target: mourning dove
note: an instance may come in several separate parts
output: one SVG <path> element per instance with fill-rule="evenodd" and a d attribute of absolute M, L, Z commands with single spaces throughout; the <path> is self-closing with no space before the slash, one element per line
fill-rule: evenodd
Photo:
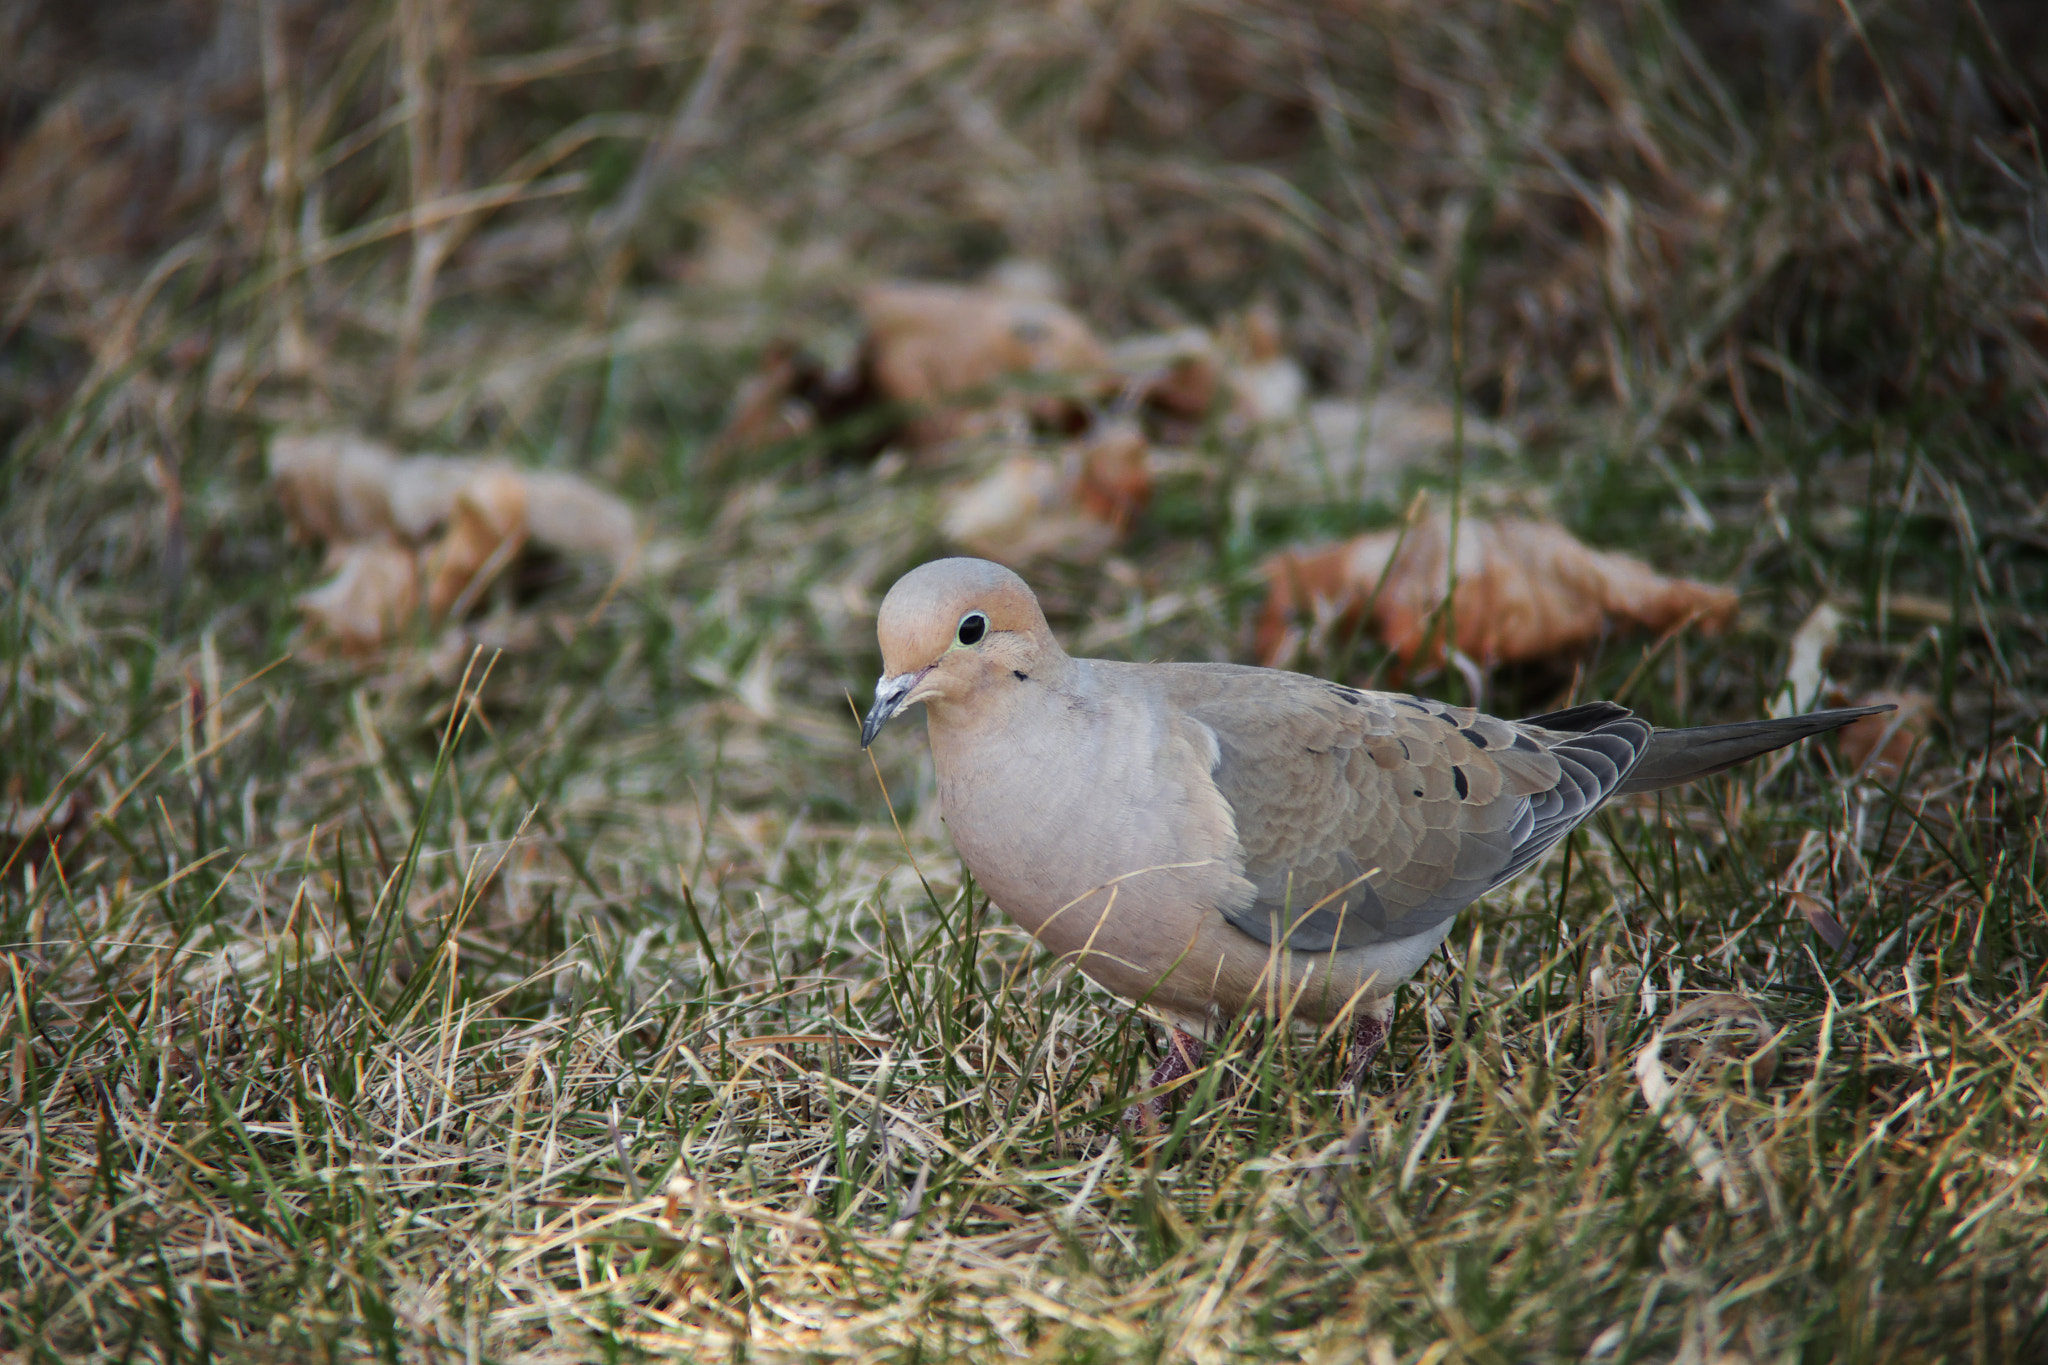
<path fill-rule="evenodd" d="M 1355 1083 L 1384 1039 L 1395 991 L 1442 943 L 1458 910 L 1527 869 L 1615 793 L 1658 790 L 1704 776 L 1885 707 L 1868 707 L 1682 730 L 1657 729 L 1619 704 L 1599 701 L 1516 722 L 1410 695 L 1363 691 L 1298 673 L 1226 664 L 1117 662 L 1070 658 L 1055 639 L 1031 590 L 1013 571 L 979 559 L 928 562 L 897 581 L 877 619 L 885 670 L 862 728 L 863 748 L 904 707 L 925 703 L 940 808 L 961 858 L 997 907 L 1102 985 L 1159 1013 L 1172 1028 L 1152 1089 L 1190 1073 L 1212 1028 L 1247 1009 L 1324 1024 L 1350 1017 L 1354 1027 L 1345 1081 Z"/>

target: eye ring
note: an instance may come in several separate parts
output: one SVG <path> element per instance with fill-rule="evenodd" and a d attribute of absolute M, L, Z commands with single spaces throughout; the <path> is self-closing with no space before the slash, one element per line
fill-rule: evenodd
<path fill-rule="evenodd" d="M 984 613 L 977 610 L 969 612 L 962 617 L 956 629 L 956 639 L 960 645 L 971 646 L 977 643 L 985 636 L 988 626 L 988 620 Z"/>

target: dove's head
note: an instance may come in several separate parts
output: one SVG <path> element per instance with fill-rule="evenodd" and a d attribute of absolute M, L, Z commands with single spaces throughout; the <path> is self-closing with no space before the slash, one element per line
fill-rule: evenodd
<path fill-rule="evenodd" d="M 998 564 L 972 558 L 949 558 L 926 563 L 900 578 L 884 599 L 877 619 L 884 669 L 861 730 L 865 748 L 893 716 L 914 703 L 927 702 L 939 707 L 969 707 L 1067 662 L 1051 633 L 1035 595 L 1019 576 Z"/>

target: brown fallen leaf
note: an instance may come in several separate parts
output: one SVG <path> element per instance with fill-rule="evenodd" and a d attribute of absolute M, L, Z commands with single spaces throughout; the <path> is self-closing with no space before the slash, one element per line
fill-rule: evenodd
<path fill-rule="evenodd" d="M 297 537 L 328 545 L 330 579 L 298 600 L 316 634 L 351 654 L 369 653 L 408 621 L 423 599 L 435 620 L 462 615 L 528 545 L 566 555 L 602 557 L 621 575 L 638 563 L 642 545 L 636 517 L 624 502 L 576 475 L 555 471 L 534 471 L 495 459 L 430 455 L 403 457 L 386 445 L 349 431 L 278 436 L 268 451 L 272 480 Z"/>
<path fill-rule="evenodd" d="M 381 536 L 396 529 L 391 506 L 391 488 L 400 456 L 391 447 L 350 432 L 277 435 L 269 445 L 268 460 L 271 480 L 296 537 L 302 542 L 356 541 Z"/>
<path fill-rule="evenodd" d="M 860 309 L 866 328 L 863 363 L 881 399 L 914 411 L 901 436 L 914 449 L 926 448 L 987 425 L 994 415 L 1020 407 L 1054 421 L 1067 421 L 1070 400 L 1057 391 L 1061 379 L 1071 385 L 1099 381 L 1107 366 L 1107 354 L 1085 322 L 1054 299 L 991 288 L 899 282 L 873 285 L 861 296 Z M 1034 394 L 1017 380 L 1036 379 Z"/>
<path fill-rule="evenodd" d="M 1711 632 L 1728 623 L 1739 601 L 1733 589 L 1667 577 L 1629 556 L 1591 549 L 1557 525 L 1515 518 L 1463 518 L 1457 529 L 1455 594 L 1452 590 L 1451 526 L 1448 512 L 1423 510 L 1405 528 L 1369 533 L 1318 551 L 1284 551 L 1263 565 L 1269 593 L 1257 630 L 1258 656 L 1271 667 L 1292 657 L 1301 642 L 1296 622 L 1306 613 L 1322 628 L 1354 629 L 1370 607 L 1370 629 L 1408 667 L 1442 660 L 1444 626 L 1454 624 L 1456 650 L 1484 665 L 1549 657 L 1588 644 L 1613 622 L 1633 624 L 1662 632 L 1694 623 Z M 1440 613 L 1447 596 L 1451 599 L 1450 623 Z"/>
<path fill-rule="evenodd" d="M 1107 422 L 1079 446 L 1079 474 L 1075 486 L 1075 503 L 1084 514 L 1113 527 L 1121 537 L 1149 501 L 1152 485 L 1148 444 L 1140 428 L 1129 422 Z"/>
<path fill-rule="evenodd" d="M 463 492 L 477 481 L 502 470 L 521 475 L 517 467 L 482 458 L 426 454 L 397 459 L 387 485 L 393 531 L 416 544 L 429 538 L 448 523 Z"/>
<path fill-rule="evenodd" d="M 1117 422 L 1106 424 L 1084 442 L 1070 443 L 1057 454 L 1021 454 L 1006 459 L 985 477 L 954 490 L 947 499 L 941 528 L 949 538 L 978 555 L 1016 566 L 1044 556 L 1084 562 L 1098 558 L 1120 540 L 1148 500 L 1151 489 L 1149 446 L 1134 423 Z"/>
<path fill-rule="evenodd" d="M 1142 334 L 1118 340 L 1107 349 L 1108 366 L 1121 380 L 1120 387 L 1146 408 L 1176 421 L 1197 422 L 1210 415 L 1224 386 L 1224 362 L 1216 337 L 1205 328 L 1189 326 L 1168 331 Z"/>
<path fill-rule="evenodd" d="M 406 457 L 387 445 L 348 431 L 278 436 L 268 449 L 271 478 L 289 520 L 300 539 L 320 543 L 396 538 L 418 546 L 436 535 L 454 515 L 458 499 L 481 481 L 514 480 L 525 489 L 531 537 L 537 546 L 566 554 L 603 556 L 620 570 L 636 561 L 639 535 L 638 522 L 625 501 L 579 476 L 561 471 L 533 470 L 499 459 L 425 454 Z"/>
<path fill-rule="evenodd" d="M 479 471 L 456 495 L 446 530 L 424 565 L 428 580 L 427 600 L 430 614 L 437 621 L 463 613 L 518 554 L 528 535 L 528 488 L 515 474 L 500 468 Z"/>
<path fill-rule="evenodd" d="M 1849 939 L 1849 932 L 1823 900 L 1809 893 L 1801 891 L 1787 892 L 1786 899 L 1788 907 L 1798 910 L 1806 919 L 1810 926 L 1832 951 L 1840 952 Z"/>
<path fill-rule="evenodd" d="M 1235 435 L 1297 418 L 1307 391 L 1306 373 L 1283 349 L 1279 320 L 1269 305 L 1260 305 L 1225 321 L 1215 332 L 1195 325 L 1123 339 L 1108 349 L 1108 361 L 1136 402 L 1168 419 L 1191 424 L 1219 414 Z"/>
<path fill-rule="evenodd" d="M 1898 708 L 1895 712 L 1865 717 L 1843 728 L 1835 737 L 1839 752 L 1847 767 L 1877 782 L 1894 782 L 1905 770 L 1916 748 L 1926 739 L 1933 716 L 1934 698 L 1919 692 L 1895 692 L 1881 690 L 1864 693 L 1851 704 L 1860 706 L 1890 703 Z"/>
<path fill-rule="evenodd" d="M 337 544 L 329 548 L 327 566 L 333 575 L 325 582 L 295 599 L 316 636 L 336 646 L 343 653 L 354 657 L 370 653 L 409 623 L 419 603 L 420 579 L 418 558 L 410 548 L 390 540 Z"/>

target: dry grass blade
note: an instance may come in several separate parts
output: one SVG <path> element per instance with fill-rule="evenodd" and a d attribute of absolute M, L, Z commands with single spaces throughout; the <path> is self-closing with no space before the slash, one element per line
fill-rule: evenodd
<path fill-rule="evenodd" d="M 12 6 L 0 24 L 0 1351 L 25 1361 L 751 1359 L 1356 1362 L 2041 1359 L 2048 1342 L 2048 1185 L 2042 1178 L 2048 991 L 2048 612 L 2048 257 L 2039 249 L 2045 64 L 2023 0 L 1954 5 L 1311 5 L 1179 0 L 1148 7 L 736 2 L 623 19 L 549 1 L 265 4 Z M 1807 747 L 1774 771 L 1614 810 L 1529 882 L 1497 895 L 1406 993 L 1369 1092 L 1340 1093 L 1334 1043 L 1236 1020 L 1154 1140 L 1130 1142 L 1115 1120 L 1155 1060 L 1145 1021 L 1041 956 L 961 875 L 915 742 L 861 756 L 844 698 L 875 675 L 875 603 L 901 569 L 944 549 L 948 508 L 994 464 L 950 439 L 989 425 L 1059 461 L 1041 518 L 986 517 L 1018 542 L 1059 531 L 1034 574 L 1062 637 L 1131 659 L 1250 660 L 1260 564 L 1287 547 L 1385 533 L 1420 493 L 1450 506 L 1500 487 L 1579 539 L 1742 594 L 1723 631 L 1632 642 L 1593 625 L 1571 665 L 1506 664 L 1486 680 L 1503 712 L 1615 694 L 1671 725 L 1761 715 L 1781 691 L 1909 697 L 1894 729 Z M 1317 663 L 1358 675 L 1394 659 L 1324 610 Z M 1004 295 L 969 287 L 1011 257 L 1043 262 L 1066 288 Z M 302 601 L 350 648 L 295 653 Z M 1419 648 L 1408 685 L 1458 688 Z"/>

